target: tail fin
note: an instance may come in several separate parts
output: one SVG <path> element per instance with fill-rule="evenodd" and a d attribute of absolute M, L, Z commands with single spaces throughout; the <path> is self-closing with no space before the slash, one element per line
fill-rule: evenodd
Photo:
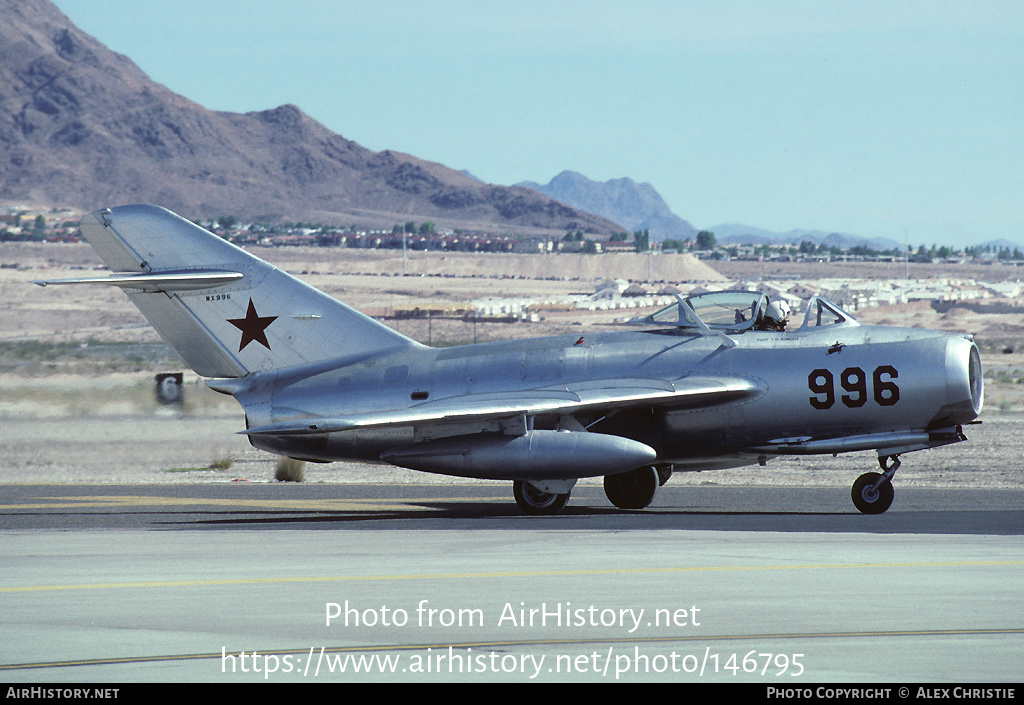
<path fill-rule="evenodd" d="M 117 276 L 102 279 L 37 282 L 41 284 L 101 282 L 121 286 L 132 301 L 193 370 L 207 377 L 240 377 L 246 374 L 336 359 L 366 356 L 420 345 L 217 236 L 163 208 L 144 204 L 100 210 L 85 217 L 80 226 L 84 236 Z"/>

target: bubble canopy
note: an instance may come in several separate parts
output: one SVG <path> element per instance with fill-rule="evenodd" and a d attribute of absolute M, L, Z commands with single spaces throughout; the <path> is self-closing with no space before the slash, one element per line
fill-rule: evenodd
<path fill-rule="evenodd" d="M 723 291 L 698 294 L 685 297 L 677 295 L 677 301 L 649 316 L 633 319 L 631 323 L 642 325 L 672 326 L 679 328 L 692 328 L 698 331 L 706 329 L 728 332 L 740 332 L 754 328 L 760 322 L 769 303 L 769 297 L 761 292 L 747 291 Z M 811 327 L 841 325 L 858 325 L 854 318 L 834 304 L 820 297 L 813 297 L 808 303 L 807 313 L 802 327 Z"/>

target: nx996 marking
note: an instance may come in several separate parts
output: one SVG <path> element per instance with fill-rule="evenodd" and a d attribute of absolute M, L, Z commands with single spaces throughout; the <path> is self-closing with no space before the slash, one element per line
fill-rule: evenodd
<path fill-rule="evenodd" d="M 846 393 L 841 396 L 842 403 L 849 408 L 863 407 L 868 402 L 868 391 L 865 371 L 858 367 L 849 367 L 840 372 L 840 386 Z M 899 376 L 897 370 L 889 364 L 876 367 L 872 375 L 873 400 L 880 406 L 886 407 L 895 405 L 900 399 L 899 387 L 893 380 Z M 808 377 L 808 388 L 818 396 L 810 397 L 810 403 L 814 408 L 822 410 L 831 408 L 836 403 L 836 393 L 833 374 L 827 368 L 813 370 Z"/>
<path fill-rule="evenodd" d="M 961 429 L 981 413 L 983 392 L 979 352 L 970 337 L 933 331 L 861 325 L 845 311 L 820 297 L 809 300 L 801 327 L 789 330 L 789 304 L 752 291 L 693 294 L 654 314 L 634 321 L 639 327 L 610 332 L 485 343 L 440 349 L 419 344 L 163 208 L 140 205 L 101 210 L 82 219 L 81 231 L 113 271 L 110 277 L 35 282 L 39 284 L 104 284 L 120 287 L 211 389 L 233 396 L 245 410 L 245 433 L 255 448 L 316 463 L 352 458 L 456 476 L 511 480 L 518 505 L 529 515 L 560 512 L 578 478 L 603 475 L 608 499 L 622 509 L 646 508 L 673 473 L 760 464 L 780 455 L 876 451 L 883 473 L 864 473 L 853 486 L 853 500 L 862 513 L 885 512 L 893 498 L 891 481 L 902 454 L 966 440 Z M 831 368 L 822 367 L 823 351 L 835 362 Z"/>

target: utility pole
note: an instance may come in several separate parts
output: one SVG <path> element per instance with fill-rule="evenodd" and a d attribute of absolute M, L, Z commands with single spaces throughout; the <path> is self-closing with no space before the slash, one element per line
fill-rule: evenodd
<path fill-rule="evenodd" d="M 905 258 L 905 280 L 909 283 L 909 239 L 908 230 L 905 229 L 904 236 L 905 234 L 905 246 L 904 250 Z"/>

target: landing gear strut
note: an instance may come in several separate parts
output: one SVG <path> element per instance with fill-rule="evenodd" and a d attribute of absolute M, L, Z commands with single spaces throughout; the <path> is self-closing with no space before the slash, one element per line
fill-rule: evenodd
<path fill-rule="evenodd" d="M 891 505 L 894 498 L 894 490 L 890 481 L 901 464 L 897 455 L 879 456 L 879 463 L 882 473 L 869 472 L 860 476 L 853 485 L 851 495 L 854 504 L 859 511 L 866 514 L 879 514 L 885 512 Z"/>

